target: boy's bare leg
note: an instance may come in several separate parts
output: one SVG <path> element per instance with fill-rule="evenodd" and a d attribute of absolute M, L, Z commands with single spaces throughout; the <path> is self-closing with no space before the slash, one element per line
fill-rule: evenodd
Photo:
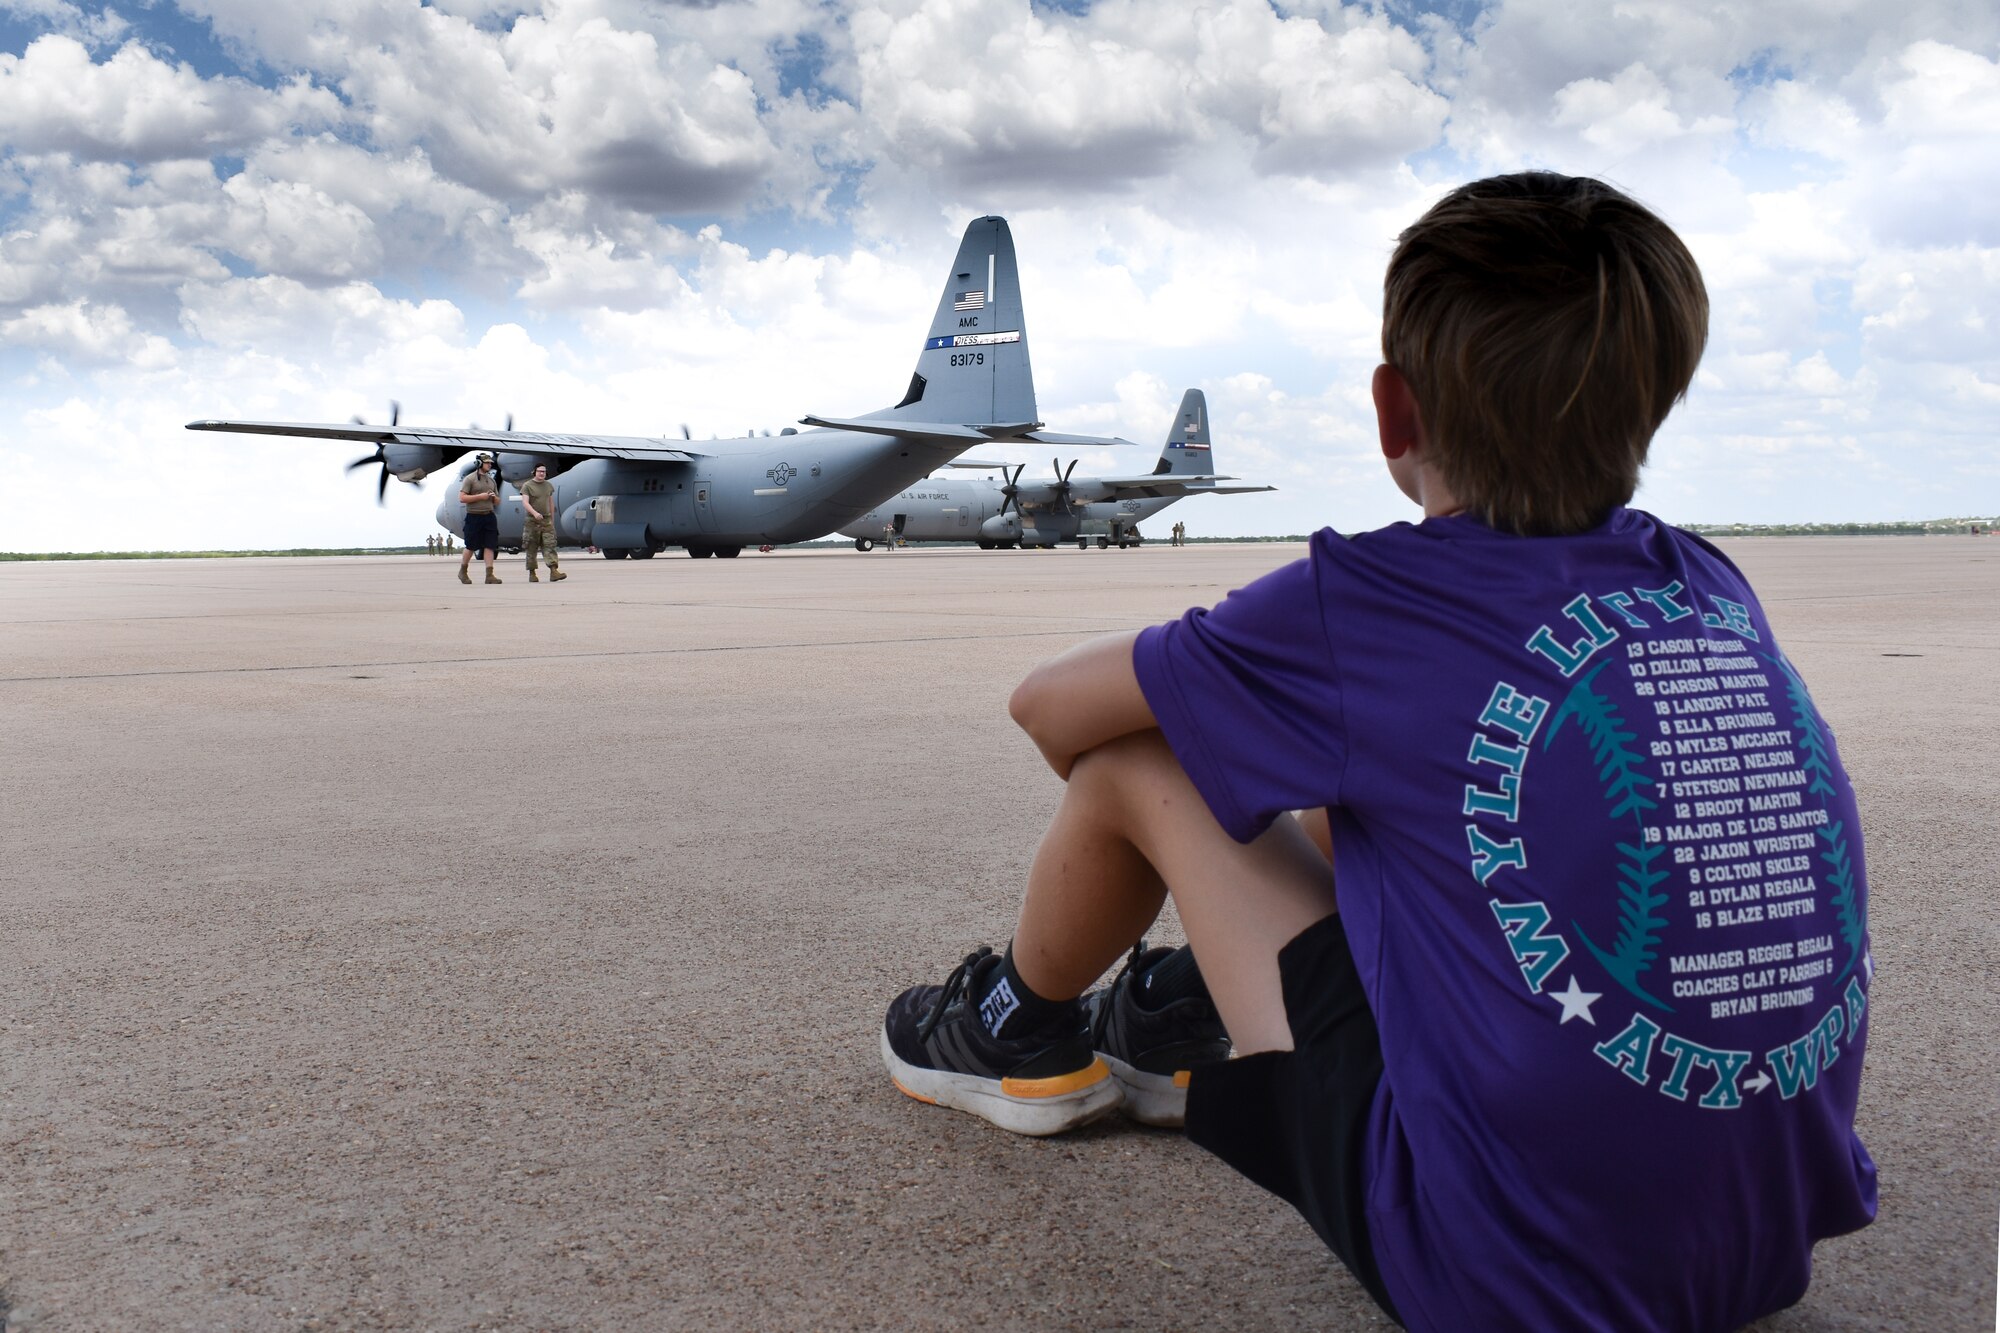
<path fill-rule="evenodd" d="M 1170 891 L 1207 985 L 1238 1053 L 1292 1049 L 1277 965 L 1278 951 L 1301 931 L 1337 910 L 1332 867 L 1295 820 L 1283 818 L 1251 844 L 1238 844 L 1220 828 L 1157 729 L 1110 741 L 1078 757 L 1060 808 L 1037 852 L 1013 945 L 1015 967 L 1031 990 L 1051 1000 L 1077 996 L 1144 933 Z"/>

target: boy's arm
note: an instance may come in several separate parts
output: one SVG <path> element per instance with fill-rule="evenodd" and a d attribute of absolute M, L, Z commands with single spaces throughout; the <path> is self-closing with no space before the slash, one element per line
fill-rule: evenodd
<path fill-rule="evenodd" d="M 1078 755 L 1118 737 L 1156 727 L 1158 723 L 1139 685 L 1132 658 L 1137 630 L 1089 640 L 1039 665 L 1015 690 L 1008 705 L 1011 717 L 1027 732 L 1055 773 L 1066 781 Z"/>

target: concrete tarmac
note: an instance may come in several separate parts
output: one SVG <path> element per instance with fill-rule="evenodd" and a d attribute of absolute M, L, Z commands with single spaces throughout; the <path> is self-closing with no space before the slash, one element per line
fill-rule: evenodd
<path fill-rule="evenodd" d="M 1167 619 L 1302 553 L 1298 546 L 1244 545 L 1046 553 L 788 551 L 727 561 L 570 559 L 568 582 L 533 586 L 508 558 L 502 587 L 458 585 L 454 560 L 415 558 L 0 564 L 0 1324 L 16 1329 L 1386 1328 L 1301 1220 L 1174 1134 L 1110 1122 L 1058 1140 L 1026 1140 L 903 1098 L 881 1072 L 875 1034 L 887 999 L 1009 932 L 1028 861 L 1061 789 L 1004 714 L 1009 689 L 1032 664 L 1086 636 Z M 1822 1246 L 1812 1292 L 1766 1329 L 1983 1329 L 1994 1317 L 2000 828 L 2000 540 L 1936 538 L 1741 541 L 1732 545 L 1839 736 L 1865 817 L 1877 967 L 1860 1128 L 1882 1171 L 1878 1224 Z"/>

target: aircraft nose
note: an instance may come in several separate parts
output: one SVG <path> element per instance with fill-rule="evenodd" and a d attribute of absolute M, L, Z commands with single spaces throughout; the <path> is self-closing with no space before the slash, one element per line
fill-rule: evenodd
<path fill-rule="evenodd" d="M 447 494 L 439 503 L 435 516 L 440 527 L 462 537 L 463 533 L 460 520 L 462 512 L 453 495 Z"/>

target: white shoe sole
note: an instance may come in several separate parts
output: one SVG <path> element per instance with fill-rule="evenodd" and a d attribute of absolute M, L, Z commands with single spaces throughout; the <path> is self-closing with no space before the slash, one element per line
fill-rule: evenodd
<path fill-rule="evenodd" d="M 916 1100 L 973 1114 L 1013 1133 L 1036 1137 L 1056 1134 L 1090 1123 L 1116 1110 L 1124 1095 L 1120 1084 L 1101 1060 L 1075 1075 L 1043 1080 L 996 1080 L 914 1066 L 898 1058 L 884 1029 L 879 1043 L 885 1066 L 899 1089 Z"/>
<path fill-rule="evenodd" d="M 1184 1128 L 1187 1094 L 1186 1074 L 1164 1075 L 1143 1072 L 1116 1058 L 1100 1051 L 1097 1056 L 1108 1066 L 1124 1094 L 1122 1109 L 1125 1115 L 1144 1124 L 1170 1128 Z"/>

